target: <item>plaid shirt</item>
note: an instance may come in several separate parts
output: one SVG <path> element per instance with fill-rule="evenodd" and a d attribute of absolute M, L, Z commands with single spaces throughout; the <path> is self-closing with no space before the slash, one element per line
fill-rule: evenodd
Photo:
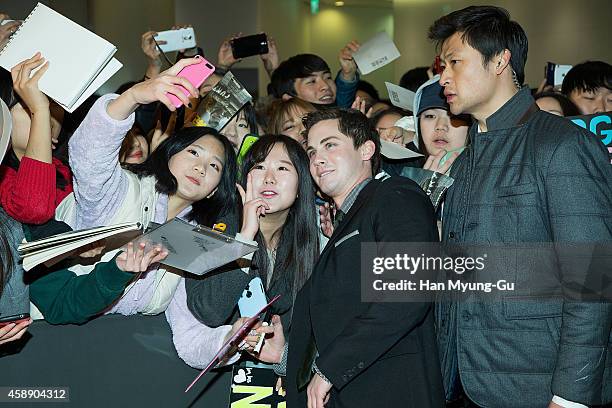
<path fill-rule="evenodd" d="M 357 198 L 359 194 L 372 179 L 373 178 L 369 177 L 361 182 L 356 186 L 353 189 L 348 195 L 343 203 L 339 209 L 345 214 L 347 214 L 353 205 Z"/>

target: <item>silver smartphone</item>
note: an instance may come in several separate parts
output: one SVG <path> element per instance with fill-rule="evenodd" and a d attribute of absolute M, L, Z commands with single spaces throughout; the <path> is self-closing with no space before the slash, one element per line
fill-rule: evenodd
<path fill-rule="evenodd" d="M 182 28 L 182 29 L 162 31 L 157 33 L 157 34 L 154 38 L 156 42 L 165 41 L 165 44 L 158 44 L 163 52 L 170 52 L 179 50 L 192 48 L 196 46 L 196 42 L 194 30 L 192 27 Z"/>

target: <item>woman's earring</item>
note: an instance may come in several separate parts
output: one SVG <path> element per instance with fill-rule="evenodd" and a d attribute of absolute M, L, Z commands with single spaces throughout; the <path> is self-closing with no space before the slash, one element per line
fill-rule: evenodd
<path fill-rule="evenodd" d="M 210 198 L 216 193 L 217 189 L 216 187 L 208 196 L 205 197 L 208 199 Z"/>

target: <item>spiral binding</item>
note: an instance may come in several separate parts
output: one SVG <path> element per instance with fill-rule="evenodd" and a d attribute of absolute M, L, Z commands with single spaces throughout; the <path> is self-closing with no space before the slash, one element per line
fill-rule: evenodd
<path fill-rule="evenodd" d="M 19 32 L 26 24 L 32 15 L 36 12 L 38 8 L 42 3 L 39 2 L 25 19 L 20 25 L 18 29 L 12 34 L 7 42 L 4 47 L 0 50 L 0 54 L 2 54 L 17 36 Z"/>

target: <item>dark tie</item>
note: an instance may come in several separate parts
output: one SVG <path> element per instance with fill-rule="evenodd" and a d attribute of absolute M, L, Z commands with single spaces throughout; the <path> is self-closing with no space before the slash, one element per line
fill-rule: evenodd
<path fill-rule="evenodd" d="M 338 209 L 335 214 L 333 225 L 334 229 L 338 228 L 337 227 L 342 221 L 345 215 L 345 214 L 342 210 Z"/>

